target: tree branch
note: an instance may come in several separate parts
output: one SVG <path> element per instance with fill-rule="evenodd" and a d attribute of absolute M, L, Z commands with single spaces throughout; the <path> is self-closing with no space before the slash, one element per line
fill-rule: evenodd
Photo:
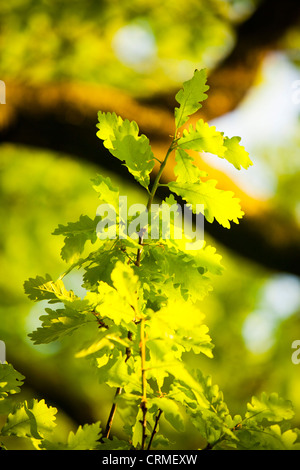
<path fill-rule="evenodd" d="M 157 432 L 157 429 L 160 418 L 163 412 L 161 409 L 159 409 L 155 421 L 154 427 L 152 432 L 150 438 L 148 445 L 147 450 L 150 450 L 154 437 Z"/>
<path fill-rule="evenodd" d="M 56 84 L 52 86 L 32 86 L 6 82 L 7 105 L 1 107 L 0 126 L 0 141 L 17 143 L 67 153 L 83 161 L 87 161 L 118 173 L 133 182 L 125 167 L 109 157 L 107 151 L 95 136 L 98 110 L 115 112 L 125 118 L 137 121 L 142 132 L 148 136 L 157 158 L 163 156 L 168 145 L 170 135 L 174 133 L 173 109 L 176 104 L 174 98 L 175 90 L 170 90 L 170 94 L 152 97 L 148 100 L 136 100 L 117 90 L 88 85 L 66 84 Z M 209 75 L 210 90 L 208 99 L 196 118 L 201 117 L 208 121 L 235 109 L 244 97 L 252 85 L 263 58 L 269 51 L 280 47 L 280 41 L 289 28 L 299 23 L 300 11 L 300 2 L 296 0 L 264 0 L 247 20 L 236 27 L 236 43 L 229 55 Z M 248 196 L 227 177 L 216 170 L 199 161 L 201 168 L 206 167 L 210 176 L 218 180 L 220 188 L 233 190 L 241 200 L 246 216 L 238 227 L 233 226 L 229 233 L 216 224 L 206 224 L 206 230 L 221 243 L 240 254 L 268 268 L 300 275 L 300 230 L 289 221 L 285 220 L 282 226 L 282 215 L 275 213 L 263 203 Z M 275 237 L 269 238 L 269 228 L 271 224 L 276 228 L 276 233 L 280 233 L 280 239 Z M 170 159 L 166 178 L 171 178 L 173 173 L 172 159 Z"/>

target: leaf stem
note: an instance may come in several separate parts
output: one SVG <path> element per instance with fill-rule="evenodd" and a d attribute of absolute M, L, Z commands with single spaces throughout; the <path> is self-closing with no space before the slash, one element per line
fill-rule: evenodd
<path fill-rule="evenodd" d="M 146 419 L 147 411 L 147 394 L 146 389 L 147 385 L 146 370 L 146 349 L 145 326 L 145 317 L 143 316 L 141 320 L 140 327 L 140 343 L 141 363 L 142 385 L 142 398 L 140 406 L 143 414 L 142 425 L 143 430 L 142 433 L 142 438 L 141 449 L 144 450 L 145 446 L 146 436 L 147 438 L 146 429 L 147 423 Z"/>
<path fill-rule="evenodd" d="M 113 404 L 110 411 L 105 430 L 104 438 L 108 438 L 111 430 L 112 425 L 116 410 L 117 406 L 116 400 L 118 396 L 122 393 L 122 387 L 118 387 L 116 390 Z M 131 350 L 128 346 L 126 349 L 126 355 L 125 362 L 127 362 L 131 355 Z M 129 340 L 132 340 L 132 333 L 128 331 L 128 335 L 127 335 Z"/>
<path fill-rule="evenodd" d="M 153 186 L 148 199 L 147 206 L 147 211 L 149 212 L 158 187 L 159 186 L 159 182 L 165 167 L 170 154 L 174 149 L 174 144 L 176 143 L 176 139 L 174 136 L 173 139 L 169 147 L 163 162 L 161 162 L 160 168 L 158 172 L 154 181 Z M 142 252 L 142 246 L 138 249 L 136 263 L 136 265 L 139 266 Z M 139 243 L 141 246 L 143 242 L 143 235 L 140 235 L 139 239 Z"/>
<path fill-rule="evenodd" d="M 141 320 L 141 336 L 140 340 L 141 358 L 142 386 L 142 398 L 140 406 L 143 414 L 143 417 L 141 422 L 143 430 L 142 433 L 142 438 L 141 449 L 144 450 L 147 435 L 146 432 L 147 422 L 146 418 L 147 412 L 147 403 L 146 388 L 147 384 L 146 371 L 146 351 L 145 328 L 145 316 Z M 147 211 L 149 212 L 159 184 L 160 180 L 168 159 L 170 155 L 174 148 L 174 143 L 176 142 L 176 138 L 174 136 L 173 139 L 167 151 L 167 152 L 154 181 L 153 186 L 148 199 L 147 206 Z M 140 235 L 139 240 L 140 247 L 137 252 L 136 265 L 140 266 L 141 255 L 142 253 L 143 235 Z M 155 433 L 151 436 L 150 443 L 151 444 Z M 158 420 L 154 431 L 156 432 L 156 426 L 157 428 Z"/>

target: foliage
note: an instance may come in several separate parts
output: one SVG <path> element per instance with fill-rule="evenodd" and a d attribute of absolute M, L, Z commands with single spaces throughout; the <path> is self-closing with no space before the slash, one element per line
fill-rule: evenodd
<path fill-rule="evenodd" d="M 240 10 L 234 3 L 217 0 L 202 2 L 191 0 L 188 9 L 185 1 L 169 2 L 137 0 L 120 4 L 106 0 L 96 1 L 78 2 L 74 5 L 66 0 L 53 3 L 46 3 L 40 0 L 14 0 L 0 6 L 0 20 L 5 25 L 1 30 L 0 37 L 1 65 L 2 79 L 18 80 L 21 75 L 26 82 L 41 83 L 67 81 L 77 81 L 109 85 L 127 89 L 134 94 L 148 88 L 150 92 L 165 89 L 182 81 L 183 66 L 185 62 L 192 65 L 206 62 L 207 55 L 213 63 L 231 47 L 232 39 L 232 17 L 238 15 Z M 249 6 L 249 0 L 243 0 L 246 13 Z M 147 55 L 140 52 L 141 48 L 148 51 Z M 126 50 L 127 43 L 131 49 Z"/>
<path fill-rule="evenodd" d="M 190 369 L 185 359 L 187 352 L 212 358 L 213 345 L 205 319 L 197 304 L 212 289 L 213 277 L 222 273 L 221 257 L 213 247 L 204 243 L 198 250 L 187 250 L 185 232 L 181 237 L 165 238 L 161 232 L 158 239 L 146 238 L 146 230 L 124 236 L 124 221 L 117 203 L 119 192 L 110 179 L 99 176 L 92 182 L 100 200 L 116 208 L 117 220 L 108 220 L 108 229 L 116 225 L 116 237 L 112 239 L 103 236 L 98 224 L 105 217 L 97 215 L 93 219 L 82 215 L 78 221 L 58 226 L 53 234 L 65 236 L 61 257 L 71 264 L 66 272 L 55 281 L 49 274 L 28 279 L 23 285 L 26 293 L 33 302 L 47 301 L 49 306 L 41 318 L 41 326 L 30 335 L 35 344 L 43 344 L 64 339 L 87 328 L 90 334 L 88 341 L 80 342 L 80 335 L 76 336 L 76 358 L 87 358 L 96 370 L 99 382 L 117 389 L 112 409 L 127 410 L 123 428 L 128 440 L 109 439 L 113 421 L 109 419 L 105 428 L 99 422 L 81 427 L 75 432 L 70 432 L 65 443 L 51 439 L 57 409 L 35 399 L 14 404 L 10 396 L 18 392 L 24 378 L 8 364 L 0 365 L 0 409 L 8 416 L 0 435 L 30 438 L 36 449 L 144 449 L 152 447 L 162 448 L 167 445 L 167 439 L 159 430 L 161 417 L 177 431 L 183 433 L 187 416 L 199 434 L 199 448 L 216 449 L 299 449 L 299 430 L 289 428 L 294 414 L 291 403 L 275 394 L 252 397 L 244 417 L 237 415 L 232 416 L 217 385 L 199 369 Z M 199 101 L 206 98 L 207 85 L 204 71 L 197 71 L 176 96 L 179 106 L 175 111 L 175 133 L 164 160 L 160 164 L 151 192 L 148 188 L 155 158 L 147 138 L 139 133 L 138 125 L 113 114 L 99 112 L 98 136 L 114 157 L 122 161 L 136 180 L 146 190 L 148 197 L 147 209 L 150 217 L 153 201 L 169 156 L 174 150 L 176 161 L 176 180 L 167 185 L 172 194 L 163 201 L 170 206 L 175 203 L 175 193 L 188 203 L 194 213 L 201 211 L 209 223 L 215 219 L 226 228 L 230 228 L 230 223 L 238 223 L 243 214 L 238 199 L 230 192 L 216 188 L 217 183 L 195 167 L 188 151 L 215 153 L 218 157 L 227 159 L 237 168 L 251 166 L 249 156 L 236 136 L 230 139 L 201 121 L 179 133 L 179 129 L 200 106 Z M 81 297 L 65 287 L 64 280 L 74 269 L 84 269 L 83 284 L 85 295 Z M 91 242 L 93 250 L 82 257 L 87 242 Z M 170 220 L 171 232 L 175 233 L 175 222 Z M 146 228 L 151 232 L 150 222 Z"/>

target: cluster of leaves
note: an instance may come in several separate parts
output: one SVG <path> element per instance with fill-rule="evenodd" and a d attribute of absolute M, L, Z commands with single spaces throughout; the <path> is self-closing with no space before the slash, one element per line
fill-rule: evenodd
<path fill-rule="evenodd" d="M 25 377 L 15 370 L 11 364 L 0 364 L 0 414 L 8 416 L 6 421 L 0 432 L 0 436 L 5 437 L 10 436 L 14 436 L 22 438 L 28 438 L 36 449 L 46 449 L 85 450 L 94 449 L 101 436 L 100 422 L 89 425 L 80 426 L 76 433 L 70 432 L 66 443 L 61 443 L 53 445 L 47 438 L 54 431 L 57 409 L 46 404 L 44 400 L 32 399 L 17 403 L 13 400 L 13 396 L 19 392 Z M 6 450 L 5 444 L 1 443 L 1 450 Z"/>
<path fill-rule="evenodd" d="M 112 425 L 111 415 L 105 428 L 101 430 L 100 423 L 79 428 L 76 434 L 71 433 L 67 443 L 53 442 L 49 436 L 55 413 L 54 409 L 34 400 L 11 409 L 1 434 L 30 437 L 39 449 L 141 449 L 168 446 L 165 436 L 159 433 L 160 416 L 177 431 L 183 432 L 187 415 L 199 433 L 199 448 L 225 448 L 248 449 L 299 448 L 299 432 L 288 427 L 293 415 L 292 405 L 275 394 L 252 398 L 244 417 L 231 415 L 220 391 L 200 370 L 190 370 L 184 360 L 184 352 L 212 357 L 213 346 L 204 317 L 197 304 L 212 288 L 212 277 L 222 273 L 221 257 L 214 248 L 203 243 L 198 250 L 186 250 L 186 236 L 146 238 L 143 230 L 130 235 L 124 229 L 124 222 L 119 203 L 121 194 L 109 179 L 98 175 L 92 182 L 101 202 L 114 208 L 116 217 L 112 218 L 96 215 L 94 219 L 82 215 L 78 221 L 59 226 L 53 234 L 65 236 L 61 256 L 71 266 L 56 282 L 49 274 L 27 280 L 24 285 L 26 294 L 34 301 L 48 301 L 49 306 L 41 318 L 41 326 L 29 336 L 35 344 L 51 343 L 88 327 L 90 341 L 77 345 L 76 357 L 89 359 L 98 372 L 99 382 L 116 389 L 112 411 L 117 408 L 124 421 L 124 431 L 128 438 L 125 442 L 109 438 Z M 148 195 L 147 210 L 151 216 L 152 203 L 170 153 L 175 152 L 175 181 L 167 185 L 172 194 L 163 201 L 171 207 L 175 202 L 175 194 L 183 199 L 194 213 L 200 211 L 208 222 L 217 221 L 226 228 L 243 216 L 239 201 L 232 192 L 219 189 L 216 181 L 208 179 L 208 175 L 198 169 L 190 152 L 206 152 L 226 159 L 238 169 L 247 168 L 252 164 L 238 137 L 228 138 L 201 120 L 179 132 L 207 96 L 206 72 L 196 70 L 176 96 L 179 107 L 175 109 L 175 133 L 164 160 L 160 165 L 150 192 L 150 177 L 155 161 L 147 136 L 140 135 L 137 124 L 110 113 L 99 112 L 98 136 L 112 155 L 122 162 Z M 65 288 L 64 279 L 74 268 L 83 271 L 84 298 Z M 0 381 L 4 395 L 15 391 L 15 382 L 23 379 L 8 365 L 3 365 L 1 370 L 9 377 Z M 82 257 L 88 242 L 96 247 Z M 106 236 L 113 228 L 116 235 L 113 239 Z M 104 219 L 107 230 L 97 229 Z M 175 234 L 175 223 L 169 220 L 170 228 Z"/>
<path fill-rule="evenodd" d="M 251 402 L 247 404 L 247 410 L 244 417 L 238 416 L 231 417 L 218 386 L 212 384 L 211 377 L 203 377 L 199 370 L 197 376 L 187 384 L 181 378 L 173 383 L 167 397 L 151 398 L 151 411 L 161 410 L 164 414 L 167 421 L 178 431 L 184 431 L 184 420 L 178 408 L 179 403 L 185 406 L 195 427 L 206 441 L 204 449 L 229 450 L 243 450 L 247 449 L 256 450 L 300 450 L 300 431 L 296 429 L 291 429 L 290 422 L 294 415 L 291 402 L 283 399 L 274 393 L 270 395 L 263 393 L 260 398 L 252 397 Z M 57 409 L 46 404 L 44 400 L 31 399 L 16 403 L 13 398 L 19 392 L 25 377 L 15 370 L 11 364 L 0 364 L 0 415 L 6 415 L 6 421 L 0 432 L 0 438 L 14 437 L 27 438 L 35 449 L 40 450 L 104 450 L 132 449 L 138 440 L 139 431 L 135 428 L 132 442 L 121 441 L 115 437 L 111 440 L 102 436 L 101 422 L 79 426 L 76 432 L 70 431 L 65 442 L 56 442 L 51 436 L 56 425 L 55 421 Z M 166 444 L 166 440 L 161 436 L 156 438 L 156 443 Z M 6 446 L 0 440 L 0 450 L 7 450 Z M 205 403 L 200 396 L 200 392 L 205 395 Z M 136 423 L 136 428 L 141 423 Z"/>

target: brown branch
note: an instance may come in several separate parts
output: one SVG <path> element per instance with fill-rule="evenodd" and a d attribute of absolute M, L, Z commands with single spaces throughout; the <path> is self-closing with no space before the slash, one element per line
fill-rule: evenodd
<path fill-rule="evenodd" d="M 114 399 L 113 404 L 110 411 L 105 430 L 104 436 L 102 437 L 107 438 L 108 438 L 110 434 L 117 407 L 116 398 L 121 394 L 123 389 L 122 387 L 118 387 L 116 390 Z M 126 355 L 125 362 L 127 362 L 131 355 L 131 350 L 128 346 L 126 349 Z M 132 341 L 132 333 L 128 331 L 128 339 Z"/>
<path fill-rule="evenodd" d="M 234 27 L 235 42 L 232 49 L 211 72 L 209 78 L 210 89 L 208 101 L 205 108 L 201 113 L 206 120 L 210 120 L 233 110 L 238 106 L 248 92 L 252 85 L 263 60 L 267 53 L 282 48 L 282 40 L 290 28 L 299 27 L 300 17 L 300 2 L 296 0 L 262 0 L 249 18 Z M 178 89 L 174 88 L 167 93 L 155 95 L 144 101 L 151 105 L 164 103 L 166 109 L 172 110 L 176 104 L 174 97 Z"/>
<path fill-rule="evenodd" d="M 118 396 L 122 393 L 122 387 L 118 387 L 116 390 L 113 404 L 110 411 L 106 426 L 104 436 L 102 437 L 108 438 L 110 434 L 110 433 L 114 418 L 117 407 L 117 404 L 115 400 L 116 400 Z"/>
<path fill-rule="evenodd" d="M 152 432 L 150 438 L 148 445 L 147 450 L 150 450 L 154 437 L 157 432 L 157 429 L 160 418 L 163 412 L 161 409 L 159 409 L 155 421 L 154 427 Z"/>
<path fill-rule="evenodd" d="M 107 151 L 95 136 L 98 110 L 113 111 L 125 118 L 137 120 L 142 132 L 150 138 L 154 153 L 158 159 L 164 155 L 170 136 L 174 131 L 173 109 L 176 104 L 174 98 L 176 90 L 170 90 L 170 94 L 152 97 L 148 100 L 139 100 L 131 98 L 121 91 L 96 86 L 71 84 L 57 84 L 46 86 L 33 86 L 6 82 L 6 105 L 0 107 L 0 141 L 18 143 L 63 152 L 116 172 L 134 182 L 124 166 L 109 156 Z M 261 2 L 256 11 L 243 23 L 236 27 L 236 42 L 231 52 L 209 75 L 209 98 L 196 118 L 202 117 L 208 121 L 236 108 L 250 88 L 263 59 L 268 52 L 280 47 L 280 41 L 289 28 L 299 23 L 300 11 L 300 2 L 296 0 L 266 0 Z M 300 275 L 300 230 L 287 220 L 282 224 L 283 216 L 270 208 L 264 203 L 248 196 L 226 176 L 199 160 L 202 169 L 208 170 L 209 176 L 218 180 L 220 189 L 230 189 L 241 199 L 242 207 L 246 214 L 240 225 L 231 229 L 230 233 L 216 224 L 206 224 L 206 231 L 227 247 L 269 269 Z M 174 161 L 169 160 L 165 178 L 170 180 L 173 176 Z M 273 237 L 269 240 L 269 226 L 274 225 L 281 238 Z"/>
<path fill-rule="evenodd" d="M 142 397 L 140 407 L 143 413 L 143 417 L 141 422 L 142 426 L 142 438 L 141 449 L 144 450 L 145 448 L 145 444 L 147 436 L 146 431 L 147 423 L 146 419 L 147 413 L 147 394 L 146 389 L 147 385 L 146 372 L 146 346 L 145 341 L 146 343 L 145 334 L 145 319 L 143 316 L 140 323 L 140 344 L 141 364 L 142 386 Z"/>

